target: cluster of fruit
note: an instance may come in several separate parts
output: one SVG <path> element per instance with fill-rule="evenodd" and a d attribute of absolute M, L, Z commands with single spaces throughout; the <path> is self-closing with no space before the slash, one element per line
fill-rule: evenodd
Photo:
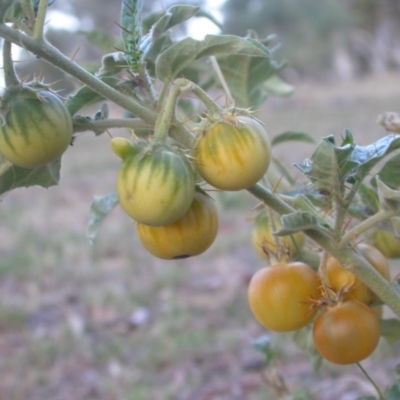
<path fill-rule="evenodd" d="M 326 258 L 325 268 L 317 272 L 305 263 L 289 261 L 286 255 L 299 253 L 304 243 L 304 234 L 297 234 L 290 237 L 284 237 L 277 242 L 272 233 L 277 227 L 278 220 L 271 223 L 266 211 L 256 218 L 253 233 L 253 244 L 258 253 L 270 260 L 270 266 L 260 269 L 251 279 L 248 291 L 248 300 L 253 314 L 260 324 L 271 331 L 282 332 L 294 331 L 312 323 L 312 335 L 315 346 L 323 358 L 333 363 L 343 365 L 355 363 L 367 358 L 376 348 L 380 335 L 379 319 L 382 313 L 382 308 L 379 304 L 379 298 L 351 272 L 342 267 L 336 259 L 330 256 Z M 389 267 L 385 257 L 376 247 L 362 243 L 357 246 L 357 250 L 375 269 L 383 278 L 389 281 L 390 277 Z M 272 257 L 279 253 L 280 247 L 288 251 L 283 251 L 278 259 Z"/>
<path fill-rule="evenodd" d="M 117 179 L 117 190 L 120 203 L 125 212 L 136 221 L 137 234 L 144 248 L 157 257 L 163 259 L 175 259 L 184 258 L 200 254 L 210 247 L 216 237 L 218 229 L 218 212 L 213 200 L 199 185 L 204 182 L 220 190 L 235 191 L 245 189 L 257 183 L 267 171 L 270 161 L 270 144 L 269 139 L 261 124 L 252 118 L 230 114 L 220 121 L 212 123 L 195 138 L 192 151 L 182 150 L 170 140 L 165 142 L 139 140 L 134 143 L 126 139 L 119 137 L 112 139 L 111 143 L 113 151 L 124 160 Z"/>

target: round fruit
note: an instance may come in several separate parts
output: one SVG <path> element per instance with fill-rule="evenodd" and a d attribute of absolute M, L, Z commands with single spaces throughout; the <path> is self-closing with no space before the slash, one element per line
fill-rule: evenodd
<path fill-rule="evenodd" d="M 30 93 L 26 95 L 20 94 L 12 99 L 7 106 L 3 122 L 0 127 L 0 153 L 9 161 L 15 165 L 26 168 L 33 168 L 44 165 L 60 157 L 68 147 L 71 141 L 73 129 L 71 116 L 61 100 L 55 95 L 48 91 L 43 90 L 34 95 Z"/>
<path fill-rule="evenodd" d="M 377 296 L 351 272 L 343 268 L 335 258 L 329 257 L 327 261 L 327 276 L 330 288 L 337 292 L 345 290 L 345 293 L 343 299 L 347 300 L 354 299 L 366 304 L 370 304 L 378 300 Z M 372 246 L 364 243 L 358 244 L 358 249 L 364 257 L 386 280 L 390 280 L 390 273 L 388 264 L 386 259 L 381 252 Z"/>
<path fill-rule="evenodd" d="M 258 322 L 266 328 L 272 331 L 281 332 L 296 330 L 305 326 L 313 319 L 317 312 L 317 308 L 312 308 L 310 301 L 319 299 L 320 282 L 318 276 L 312 268 L 306 264 L 299 262 L 295 262 L 287 264 L 283 263 L 279 264 L 259 270 L 251 279 L 248 290 L 248 299 L 251 310 Z"/>
<path fill-rule="evenodd" d="M 343 365 L 356 363 L 366 358 L 374 351 L 378 344 L 380 335 L 380 329 L 378 319 L 372 310 L 366 305 L 356 301 L 350 300 L 338 304 L 332 307 L 316 318 L 313 327 L 313 337 L 315 345 L 320 354 L 327 360 L 333 363 Z"/>
<path fill-rule="evenodd" d="M 194 159 L 199 173 L 205 181 L 217 188 L 222 190 L 233 191 L 245 189 L 250 187 L 257 183 L 265 174 L 270 163 L 271 155 L 271 146 L 268 137 L 261 124 L 249 117 L 239 116 L 233 121 L 223 121 L 214 125 L 203 134 L 194 150 Z"/>
<path fill-rule="evenodd" d="M 189 164 L 184 157 L 166 149 L 158 148 L 151 151 L 137 153 L 125 159 L 118 175 L 117 182 L 117 190 L 120 203 L 125 212 L 139 223 L 154 226 L 160 226 L 170 224 L 178 220 L 186 213 L 193 201 L 195 185 L 193 172 Z"/>
<path fill-rule="evenodd" d="M 150 253 L 159 258 L 164 259 L 181 259 L 200 254 L 209 248 L 216 238 L 218 229 L 218 216 L 217 209 L 212 199 L 208 196 L 196 191 L 192 204 L 184 216 L 177 221 L 168 225 L 155 227 L 141 224 L 137 224 L 137 230 L 138 236 L 142 244 Z"/>
<path fill-rule="evenodd" d="M 373 234 L 373 241 L 375 246 L 385 257 L 390 258 L 400 258 L 400 240 L 396 239 L 396 237 L 390 232 L 380 229 L 376 229 Z"/>
<path fill-rule="evenodd" d="M 304 234 L 302 232 L 298 232 L 290 236 L 276 237 L 273 234 L 274 229 L 266 212 L 262 212 L 256 217 L 252 233 L 252 244 L 257 253 L 263 258 L 269 260 L 268 253 L 275 254 L 277 253 L 276 240 L 279 239 L 280 244 L 290 251 L 290 255 L 294 256 L 298 253 L 298 249 L 300 249 L 304 246 L 305 238 Z M 280 220 L 276 217 L 275 224 L 276 231 L 281 227 Z"/>

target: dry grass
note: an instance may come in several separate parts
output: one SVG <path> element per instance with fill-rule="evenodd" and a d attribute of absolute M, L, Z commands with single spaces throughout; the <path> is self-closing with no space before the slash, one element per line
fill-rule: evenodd
<path fill-rule="evenodd" d="M 0 213 L 0 400 L 79 400 L 83 399 L 160 400 L 275 399 L 280 398 L 273 389 L 283 377 L 293 399 L 322 400 L 327 399 L 352 400 L 361 395 L 373 395 L 374 391 L 355 367 L 340 368 L 329 365 L 314 373 L 305 353 L 299 350 L 283 335 L 272 335 L 277 356 L 273 366 L 264 371 L 262 357 L 249 343 L 265 332 L 256 324 L 247 306 L 246 289 L 249 278 L 262 263 L 253 252 L 250 245 L 251 211 L 256 203 L 249 195 L 232 193 L 217 196 L 222 218 L 218 240 L 206 254 L 192 259 L 167 262 L 154 259 L 139 247 L 132 222 L 117 208 L 107 220 L 94 246 L 90 247 L 85 238 L 87 216 L 92 196 L 112 191 L 119 162 L 110 151 L 107 134 L 95 139 L 87 133 L 65 155 L 61 186 L 46 191 L 38 188 L 14 190 L 2 199 Z M 263 115 L 272 136 L 286 130 L 306 131 L 318 137 L 333 134 L 338 138 L 345 128 L 351 129 L 359 142 L 367 143 L 385 133 L 374 123 L 378 113 L 395 109 L 400 102 L 400 75 L 386 76 L 335 87 L 300 86 L 293 99 L 269 101 Z M 363 364 L 382 387 L 394 380 L 393 369 L 400 356 L 399 344 L 390 348 L 383 342 L 377 352 Z M 275 149 L 275 156 L 291 161 L 301 161 L 311 154 L 312 146 L 280 146 Z"/>

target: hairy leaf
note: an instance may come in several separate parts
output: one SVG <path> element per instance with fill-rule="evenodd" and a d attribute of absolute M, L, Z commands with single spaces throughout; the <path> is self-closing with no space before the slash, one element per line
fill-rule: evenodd
<path fill-rule="evenodd" d="M 97 102 L 103 100 L 102 96 L 87 86 L 83 86 L 83 87 L 79 89 L 76 93 L 70 96 L 67 100 L 65 104 L 69 111 L 72 116 L 74 115 L 83 107 Z M 115 88 L 116 88 L 119 82 L 118 78 L 108 77 L 104 77 L 100 80 Z"/>
<path fill-rule="evenodd" d="M 89 215 L 89 219 L 87 229 L 87 236 L 89 243 L 93 245 L 102 224 L 118 203 L 118 197 L 116 192 L 112 192 L 104 196 L 96 196 L 93 200 L 91 206 Z"/>
<path fill-rule="evenodd" d="M 231 35 L 208 35 L 202 40 L 196 40 L 190 37 L 174 44 L 162 53 L 161 53 L 156 62 L 156 74 L 159 79 L 164 82 L 168 82 L 172 80 L 182 71 L 194 61 L 205 57 L 227 55 L 244 55 L 262 58 L 270 58 L 270 53 L 268 48 L 254 40 L 249 38 L 242 38 Z"/>
<path fill-rule="evenodd" d="M 375 190 L 374 190 L 370 187 L 362 183 L 359 187 L 358 194 L 360 197 L 362 203 L 373 213 L 375 213 L 379 211 L 379 199 L 377 194 Z"/>
<path fill-rule="evenodd" d="M 393 189 L 400 188 L 400 173 L 399 175 L 400 167 L 400 154 L 397 154 L 387 161 L 377 174 L 380 180 L 388 186 Z M 375 185 L 376 184 L 375 180 L 372 180 L 371 184 Z"/>
<path fill-rule="evenodd" d="M 308 143 L 315 143 L 315 139 L 309 134 L 303 132 L 287 131 L 286 131 L 274 137 L 271 141 L 271 145 L 274 146 L 281 143 L 287 142 L 291 142 L 296 141 Z"/>
<path fill-rule="evenodd" d="M 118 48 L 120 45 L 120 41 L 114 36 L 107 32 L 100 30 L 94 29 L 89 31 L 84 31 L 80 30 L 76 32 L 84 36 L 88 41 L 90 43 L 96 47 L 103 52 L 109 52 L 114 48 Z"/>
<path fill-rule="evenodd" d="M 283 97 L 289 96 L 293 94 L 295 90 L 295 88 L 291 85 L 282 80 L 281 78 L 276 75 L 273 75 L 265 81 L 263 86 L 267 93 L 270 95 L 276 96 Z"/>
<path fill-rule="evenodd" d="M 380 207 L 385 210 L 398 210 L 400 213 L 400 191 L 391 189 L 387 186 L 377 177 L 376 179 L 377 183 Z"/>
<path fill-rule="evenodd" d="M 282 227 L 279 231 L 273 233 L 278 236 L 284 236 L 296 233 L 297 232 L 309 229 L 321 230 L 325 231 L 320 224 L 317 218 L 313 213 L 306 211 L 301 211 L 299 210 L 293 213 L 284 215 L 281 217 Z"/>
<path fill-rule="evenodd" d="M 32 169 L 27 169 L 15 166 L 13 166 L 0 176 L 0 195 L 19 187 L 23 187 L 40 186 L 46 188 L 57 185 L 60 178 L 61 158 L 46 165 Z M 0 155 L 0 169 L 4 160 Z"/>
<path fill-rule="evenodd" d="M 151 29 L 153 37 L 154 37 L 189 19 L 195 15 L 199 12 L 200 8 L 196 6 L 179 4 L 180 5 L 175 5 L 169 8 L 163 16 L 155 23 Z"/>

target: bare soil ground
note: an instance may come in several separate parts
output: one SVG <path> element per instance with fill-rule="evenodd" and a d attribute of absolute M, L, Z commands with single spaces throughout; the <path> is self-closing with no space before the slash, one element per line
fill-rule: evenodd
<path fill-rule="evenodd" d="M 258 203 L 246 193 L 230 193 L 217 196 L 221 222 L 219 236 L 211 249 L 197 258 L 167 262 L 152 258 L 139 245 L 133 224 L 118 207 L 106 221 L 95 244 L 91 248 L 85 237 L 88 212 L 93 196 L 113 192 L 119 161 L 109 150 L 109 136 L 94 137 L 85 133 L 65 155 L 61 185 L 47 190 L 36 188 L 15 190 L 2 198 L 0 209 L 0 400 L 170 400 L 266 400 L 270 399 L 353 400 L 362 395 L 375 395 L 374 389 L 355 366 L 337 367 L 326 363 L 315 373 L 306 353 L 296 347 L 288 336 L 268 333 L 257 324 L 248 309 L 246 297 L 247 284 L 252 274 L 264 264 L 253 251 L 250 242 L 252 208 Z M 346 84 L 324 86 L 301 84 L 291 99 L 269 99 L 259 117 L 264 120 L 271 136 L 287 130 L 306 131 L 318 138 L 331 134 L 339 138 L 345 128 L 350 128 L 359 143 L 366 144 L 386 134 L 375 122 L 378 114 L 385 111 L 400 111 L 400 74 L 391 74 Z M 373 356 L 362 363 L 382 389 L 395 380 L 394 367 L 400 362 L 400 342 L 389 347 L 383 340 Z M 274 156 L 289 163 L 311 156 L 313 145 L 285 145 L 276 146 Z M 265 370 L 262 355 L 251 346 L 251 341 L 266 333 L 271 337 L 276 353 L 275 361 Z M 123 131 L 113 131 L 114 135 L 129 135 Z M 294 176 L 301 176 L 291 166 Z"/>

